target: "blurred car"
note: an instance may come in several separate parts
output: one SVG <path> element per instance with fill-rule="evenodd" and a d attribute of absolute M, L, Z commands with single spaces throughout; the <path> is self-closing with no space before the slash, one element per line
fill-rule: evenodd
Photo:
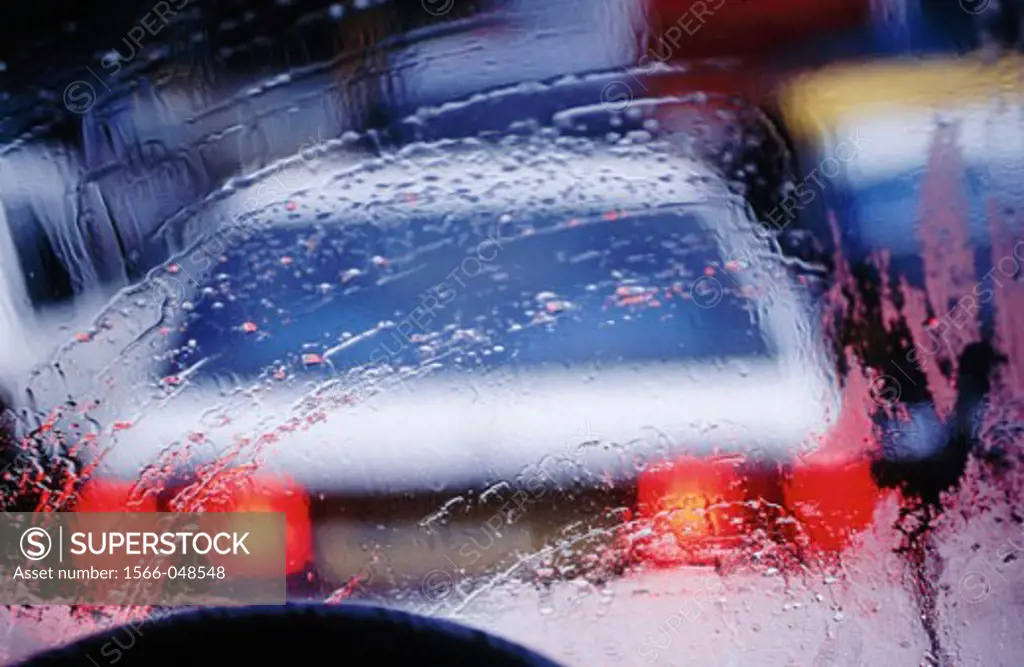
<path fill-rule="evenodd" d="M 923 61 L 891 60 L 828 68 L 795 80 L 781 95 L 786 127 L 798 146 L 801 173 L 806 174 L 799 186 L 811 196 L 804 196 L 797 190 L 774 225 L 815 228 L 822 239 L 831 238 L 828 213 L 833 213 L 843 254 L 856 268 L 884 251 L 891 277 L 902 273 L 928 280 L 919 258 L 926 244 L 945 244 L 951 253 L 966 253 L 966 262 L 980 262 L 979 274 L 991 279 L 997 258 L 991 256 L 1001 224 L 995 220 L 1000 204 L 986 194 L 993 185 L 1011 197 L 1021 192 L 1016 176 L 1024 164 L 1021 155 L 1024 138 L 1018 115 L 1022 92 L 1019 56 L 1009 56 L 996 62 L 939 58 Z M 988 311 L 991 296 L 975 306 L 974 311 Z M 939 189 L 933 198 L 927 197 L 927 189 Z"/>
<path fill-rule="evenodd" d="M 918 253 L 922 186 L 937 140 L 950 138 L 963 166 L 958 174 L 968 195 L 970 241 L 983 249 L 991 246 L 981 183 L 986 179 L 1006 179 L 1020 167 L 1021 134 L 1015 106 L 1021 99 L 1021 57 L 1010 56 L 996 62 L 940 58 L 920 62 L 900 60 L 879 61 L 827 68 L 793 81 L 781 95 L 786 126 L 800 147 L 801 169 L 808 174 L 816 167 L 827 187 L 825 200 L 833 201 L 848 247 L 862 260 L 872 251 L 887 248 L 896 260 Z M 840 165 L 832 175 L 821 168 L 827 160 Z M 837 149 L 844 141 L 850 148 L 845 157 L 838 156 Z M 1012 181 L 998 183 L 1015 191 Z"/>
<path fill-rule="evenodd" d="M 761 57 L 778 54 L 799 44 L 844 34 L 871 26 L 876 17 L 877 8 L 871 0 L 832 0 L 828 2 L 816 2 L 812 0 L 758 0 L 754 2 L 733 3 L 726 0 L 648 0 L 648 22 L 656 38 L 650 48 L 649 57 L 657 60 L 717 57 Z"/>
<path fill-rule="evenodd" d="M 817 448 L 840 412 L 830 363 L 816 336 L 813 309 L 758 236 L 744 205 L 715 173 L 687 159 L 642 147 L 555 148 L 542 138 L 519 137 L 515 142 L 529 169 L 505 151 L 467 141 L 340 170 L 317 186 L 273 194 L 256 205 L 258 233 L 234 246 L 221 239 L 163 266 L 153 283 L 188 283 L 147 356 L 156 382 L 130 391 L 156 392 L 159 406 L 128 426 L 99 434 L 100 457 L 87 488 L 159 487 L 160 506 L 182 509 L 208 504 L 228 471 L 251 466 L 259 476 L 292 480 L 279 494 L 301 493 L 308 503 L 322 576 L 337 583 L 373 564 L 373 544 L 384 545 L 394 570 L 423 573 L 455 562 L 469 572 L 547 543 L 572 521 L 623 523 L 593 508 L 641 506 L 641 513 L 669 514 L 672 534 L 694 546 L 734 544 L 765 518 L 747 503 L 762 498 L 781 503 L 784 485 L 777 468 Z M 482 548 L 481 531 L 516 534 L 494 549 Z M 471 536 L 485 557 L 470 558 L 463 547 Z M 694 522 L 680 517 L 695 513 L 721 518 Z M 706 466 L 730 472 L 719 478 L 705 474 Z M 726 503 L 729 516 L 707 508 Z M 501 520 L 486 521 L 502 506 Z"/>
<path fill-rule="evenodd" d="M 976 53 L 972 58 L 890 59 L 828 67 L 795 79 L 782 91 L 781 114 L 799 156 L 801 178 L 771 221 L 775 228 L 809 230 L 820 244 L 804 257 L 834 266 L 849 263 L 851 278 L 879 294 L 900 293 L 912 320 L 899 322 L 891 311 L 871 304 L 849 321 L 870 337 L 846 332 L 843 339 L 859 339 L 861 357 L 883 375 L 881 407 L 891 407 L 896 399 L 906 403 L 906 414 L 885 419 L 884 455 L 898 467 L 886 474 L 933 495 L 958 475 L 965 459 L 964 433 L 972 433 L 988 386 L 989 362 L 959 360 L 969 349 L 972 356 L 995 334 L 1002 345 L 1012 345 L 1015 333 L 994 324 L 997 304 L 1009 296 L 1004 287 L 1018 279 L 1021 229 L 1013 211 L 1022 192 L 1019 175 L 1024 167 L 1024 130 L 1020 118 L 1022 58 L 1013 54 L 996 59 Z M 935 393 L 958 360 L 959 401 L 954 406 L 952 392 Z M 924 258 L 944 257 L 942 272 Z M 928 474 L 920 469 L 922 462 L 935 467 Z M 938 296 L 929 304 L 925 293 Z"/>
<path fill-rule="evenodd" d="M 378 586 L 436 569 L 480 574 L 525 553 L 540 553 L 574 529 L 599 534 L 594 550 L 664 563 L 707 563 L 743 553 L 755 541 L 804 546 L 808 538 L 834 552 L 869 522 L 877 494 L 861 458 L 821 445 L 859 438 L 844 432 L 833 365 L 819 335 L 817 307 L 756 223 L 768 206 L 745 181 L 750 145 L 765 146 L 754 185 L 767 196 L 779 186 L 781 151 L 756 109 L 702 94 L 634 104 L 617 114 L 595 103 L 614 74 L 503 91 L 425 113 L 394 154 L 353 133 L 326 140 L 253 176 L 237 179 L 160 228 L 161 235 L 184 251 L 123 292 L 63 349 L 58 366 L 43 370 L 29 383 L 35 409 L 45 411 L 71 395 L 89 418 L 48 414 L 36 431 L 83 463 L 81 509 L 276 508 L 289 514 L 289 566 L 295 590 L 330 591 L 368 570 Z"/>
<path fill-rule="evenodd" d="M 32 409 L 48 410 L 72 396 L 88 418 L 48 416 L 37 430 L 84 465 L 80 509 L 279 509 L 289 514 L 289 568 L 299 581 L 332 587 L 361 571 L 419 573 L 440 567 L 478 572 L 549 544 L 574 525 L 621 527 L 631 553 L 674 562 L 708 562 L 760 537 L 785 542 L 802 530 L 834 550 L 871 515 L 873 486 L 862 470 L 812 456 L 822 442 L 834 442 L 841 413 L 831 359 L 820 343 L 815 307 L 754 223 L 768 207 L 743 181 L 747 158 L 778 158 L 755 109 L 707 97 L 697 79 L 690 79 L 692 98 L 633 104 L 615 114 L 597 104 L 616 73 L 502 90 L 426 111 L 391 128 L 394 154 L 380 148 L 381 135 L 302 134 L 333 116 L 316 104 L 274 105 L 297 91 L 318 90 L 317 77 L 263 91 L 261 124 L 283 112 L 301 128 L 266 133 L 280 143 L 258 157 L 253 169 L 299 144 L 300 154 L 233 181 L 168 219 L 183 201 L 214 186 L 189 169 L 198 156 L 142 139 L 180 131 L 174 123 L 139 127 L 139 108 L 108 107 L 85 123 L 90 136 L 124 123 L 153 151 L 141 156 L 143 184 L 167 196 L 145 208 L 102 204 L 104 192 L 121 191 L 140 165 L 115 166 L 115 150 L 76 188 L 98 229 L 118 229 L 100 213 L 133 214 L 136 241 L 184 250 L 138 285 L 129 285 L 95 321 L 80 325 L 59 364 L 31 380 Z M 186 131 L 212 134 L 201 161 L 242 162 L 262 130 L 231 150 L 215 132 L 225 107 Z M 841 474 L 864 490 L 850 506 L 803 513 L 798 531 L 790 514 L 797 503 L 828 507 Z M 423 51 L 458 52 L 458 42 L 440 40 L 409 48 L 421 81 L 444 61 Z M 782 168 L 774 164 L 756 174 L 766 198 L 779 185 Z M 539 74 L 558 74 L 567 64 L 526 61 Z M 102 268 L 102 248 L 73 269 Z M 119 279 L 145 271 L 158 248 Z M 431 95 L 452 96 L 442 76 Z"/>

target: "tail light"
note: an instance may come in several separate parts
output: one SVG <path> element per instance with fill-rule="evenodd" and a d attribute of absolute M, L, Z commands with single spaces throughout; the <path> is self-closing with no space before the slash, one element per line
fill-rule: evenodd
<path fill-rule="evenodd" d="M 853 536 L 871 525 L 875 508 L 881 493 L 872 476 L 870 460 L 865 456 L 847 460 L 816 460 L 810 458 L 797 462 L 785 486 L 786 504 L 799 521 L 811 547 L 817 550 L 835 552 L 845 548 Z"/>
<path fill-rule="evenodd" d="M 871 462 L 879 447 L 873 433 L 874 428 L 869 416 L 871 412 L 867 397 L 871 390 L 859 378 L 858 374 L 850 373 L 856 379 L 847 385 L 836 421 L 831 430 L 821 438 L 819 447 L 814 451 L 795 460 L 784 485 L 784 503 L 797 521 L 812 550 L 828 552 L 839 552 L 848 546 L 852 537 L 870 526 L 878 500 L 887 492 L 879 488 L 872 475 Z"/>
<path fill-rule="evenodd" d="M 281 535 L 252 534 L 249 540 L 255 543 L 254 555 L 259 553 L 258 543 L 265 540 L 269 543 L 285 543 L 286 573 L 291 574 L 303 571 L 312 558 L 312 534 L 309 496 L 301 486 L 289 480 L 275 477 L 249 477 L 226 472 L 206 485 L 211 491 L 200 503 L 203 510 L 210 512 L 280 512 L 285 514 L 286 533 Z M 247 563 L 247 572 L 241 572 L 236 565 L 232 569 L 234 574 L 255 577 L 272 575 L 276 569 L 277 563 L 263 563 L 254 560 Z M 243 518 L 231 519 L 240 525 L 225 528 L 246 531 Z"/>
<path fill-rule="evenodd" d="M 137 489 L 134 482 L 99 478 L 93 478 L 86 483 L 77 495 L 76 511 L 93 513 L 98 512 L 156 512 L 158 508 L 156 496 L 143 493 L 141 489 Z"/>
<path fill-rule="evenodd" d="M 735 540 L 741 536 L 746 492 L 743 478 L 738 469 L 739 461 L 734 458 L 698 458 L 687 457 L 643 471 L 638 481 L 638 514 L 650 520 L 657 538 L 671 533 L 677 546 L 687 552 L 690 559 L 698 559 L 714 545 Z"/>
<path fill-rule="evenodd" d="M 742 547 L 743 541 L 757 529 L 763 529 L 771 539 L 789 541 L 802 535 L 808 547 L 818 552 L 837 553 L 849 545 L 851 538 L 871 525 L 881 492 L 874 481 L 869 456 L 835 456 L 830 448 L 818 456 L 811 455 L 797 461 L 782 478 L 777 466 L 759 467 L 738 457 L 705 459 L 686 457 L 645 471 L 638 480 L 638 509 L 651 543 L 644 547 L 645 554 L 655 561 L 699 564 Z M 800 528 L 795 532 L 784 528 L 790 523 L 778 521 L 785 515 L 794 516 Z M 668 545 L 663 538 L 672 537 Z"/>
<path fill-rule="evenodd" d="M 158 512 L 157 498 L 150 494 L 145 494 L 130 481 L 100 478 L 91 478 L 82 488 L 77 496 L 76 512 L 93 514 L 100 513 L 110 513 L 105 517 L 89 516 L 89 528 L 95 535 L 99 529 L 115 532 L 123 529 L 123 524 L 119 525 L 117 513 L 134 512 Z M 123 554 L 116 556 L 93 555 L 87 549 L 84 554 L 71 555 L 75 566 L 81 568 L 122 568 L 140 564 L 138 556 Z M 147 580 L 139 585 L 157 586 L 153 581 Z M 77 517 L 71 517 L 72 526 L 78 524 Z"/>

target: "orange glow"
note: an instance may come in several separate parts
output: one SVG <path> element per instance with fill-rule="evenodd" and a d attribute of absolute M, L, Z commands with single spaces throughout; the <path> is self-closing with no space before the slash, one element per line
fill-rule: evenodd
<path fill-rule="evenodd" d="M 286 521 L 286 535 L 263 536 L 259 541 L 276 542 L 284 541 L 286 554 L 286 573 L 291 574 L 303 571 L 312 557 L 312 529 L 309 511 L 310 507 L 309 497 L 303 488 L 290 480 L 267 477 L 248 477 L 226 473 L 209 485 L 218 491 L 209 495 L 202 503 L 204 510 L 210 512 L 284 512 Z M 266 570 L 254 562 L 252 571 L 244 573 L 250 576 L 258 576 Z M 241 574 L 236 566 L 232 568 L 235 572 Z M 255 534 L 251 537 L 262 537 Z"/>
<path fill-rule="evenodd" d="M 684 457 L 669 464 L 664 464 L 644 471 L 638 479 L 638 508 L 641 516 L 663 518 L 681 546 L 700 539 L 729 536 L 738 532 L 733 520 L 737 513 L 737 504 L 745 500 L 742 481 L 736 469 L 737 459 Z"/>
<path fill-rule="evenodd" d="M 811 547 L 826 551 L 838 552 L 847 546 L 854 535 L 868 527 L 872 521 L 876 504 L 881 494 L 871 475 L 870 462 L 867 458 L 861 457 L 853 460 L 818 462 L 808 461 L 798 462 L 785 486 L 786 504 L 800 520 Z"/>

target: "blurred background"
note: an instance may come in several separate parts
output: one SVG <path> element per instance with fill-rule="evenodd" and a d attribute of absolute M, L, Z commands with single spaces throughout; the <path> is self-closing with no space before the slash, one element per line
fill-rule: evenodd
<path fill-rule="evenodd" d="M 41 0 L 0 9 L 0 481 L 6 511 L 284 511 L 288 518 L 288 592 L 293 599 L 374 601 L 473 623 L 574 664 L 950 665 L 1012 664 L 1021 646 L 1021 393 L 1024 389 L 1021 197 L 1024 192 L 1024 4 L 1015 0 L 351 0 L 345 2 L 188 0 L 70 5 Z M 2 646 L 9 661 L 104 625 L 159 612 L 158 607 L 6 607 Z"/>

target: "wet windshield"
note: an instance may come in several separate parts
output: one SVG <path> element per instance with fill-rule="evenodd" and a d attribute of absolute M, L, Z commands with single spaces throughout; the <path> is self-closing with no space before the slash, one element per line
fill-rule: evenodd
<path fill-rule="evenodd" d="M 6 521 L 85 520 L 111 511 L 151 516 L 280 516 L 264 543 L 276 555 L 249 563 L 218 595 L 273 582 L 276 601 L 361 602 L 450 620 L 504 636 L 566 665 L 1012 664 L 1020 652 L 1021 314 L 1024 237 L 1019 219 L 1023 146 L 1019 3 L 813 2 L 534 1 L 127 3 L 115 10 L 28 4 L 0 10 L 0 489 Z M 116 600 L 96 586 L 0 583 L 1 660 L 12 663 L 103 628 L 182 610 L 174 584 L 143 579 L 118 560 L 130 591 Z M 39 570 L 26 536 L 3 561 Z M 217 573 L 217 555 L 200 554 L 193 571 Z"/>

